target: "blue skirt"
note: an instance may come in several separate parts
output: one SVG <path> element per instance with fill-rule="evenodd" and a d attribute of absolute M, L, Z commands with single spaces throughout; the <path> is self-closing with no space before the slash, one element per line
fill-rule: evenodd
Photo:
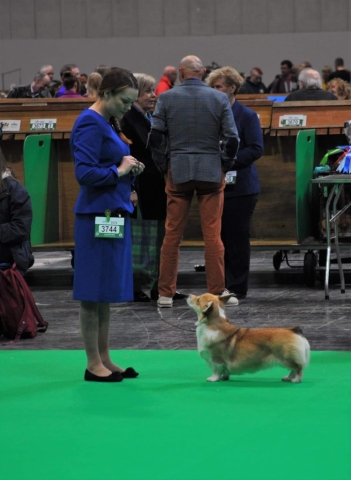
<path fill-rule="evenodd" d="M 116 303 L 133 301 L 133 281 L 131 235 L 130 219 L 128 215 L 125 219 L 124 239 L 95 238 L 95 215 L 76 214 L 75 221 L 75 241 L 73 297 L 76 300 L 96 302 Z"/>

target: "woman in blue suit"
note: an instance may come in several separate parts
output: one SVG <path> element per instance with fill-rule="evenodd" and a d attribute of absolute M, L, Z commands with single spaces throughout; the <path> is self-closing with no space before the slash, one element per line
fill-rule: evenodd
<path fill-rule="evenodd" d="M 221 235 L 225 250 L 225 276 L 227 289 L 232 292 L 240 299 L 245 298 L 247 294 L 250 263 L 250 232 L 252 217 L 257 201 L 260 188 L 257 170 L 254 162 L 260 158 L 263 152 L 263 138 L 259 120 L 256 113 L 252 110 L 240 104 L 235 97 L 244 80 L 234 68 L 224 67 L 211 72 L 207 80 L 208 85 L 227 94 L 231 104 L 234 118 L 240 138 L 240 143 L 234 166 L 226 176 L 226 186 L 224 192 L 224 204 Z"/>
<path fill-rule="evenodd" d="M 87 367 L 84 377 L 86 381 L 111 382 L 118 382 L 126 378 L 132 378 L 138 375 L 132 367 L 124 369 L 113 362 L 110 357 L 109 348 L 110 302 L 133 301 L 133 291 L 131 240 L 129 215 L 133 210 L 131 199 L 131 185 L 134 175 L 140 174 L 144 168 L 143 164 L 130 155 L 129 142 L 122 134 L 118 122 L 129 109 L 137 97 L 138 91 L 136 79 L 129 71 L 122 69 L 115 69 L 104 77 L 99 90 L 97 101 L 80 115 L 74 125 L 71 135 L 71 149 L 75 165 L 75 176 L 81 188 L 74 209 L 75 215 L 75 268 L 73 292 L 73 298 L 80 301 L 80 324 L 87 357 Z M 101 236 L 99 224 L 99 218 L 104 217 L 111 226 L 117 216 L 124 225 L 110 229 L 114 237 Z"/>

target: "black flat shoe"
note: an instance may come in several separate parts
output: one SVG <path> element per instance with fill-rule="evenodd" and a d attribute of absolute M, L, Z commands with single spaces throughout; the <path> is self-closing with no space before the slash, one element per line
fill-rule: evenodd
<path fill-rule="evenodd" d="M 121 372 L 122 377 L 125 378 L 136 378 L 139 374 L 139 373 L 135 371 L 132 367 L 128 367 L 124 372 Z"/>
<path fill-rule="evenodd" d="M 142 291 L 136 291 L 138 292 L 134 292 L 134 302 L 150 302 L 150 298 Z"/>
<path fill-rule="evenodd" d="M 102 382 L 110 383 L 113 382 L 121 382 L 124 378 L 120 372 L 113 372 L 109 375 L 104 377 L 95 375 L 86 369 L 85 371 L 84 378 L 85 381 Z"/>

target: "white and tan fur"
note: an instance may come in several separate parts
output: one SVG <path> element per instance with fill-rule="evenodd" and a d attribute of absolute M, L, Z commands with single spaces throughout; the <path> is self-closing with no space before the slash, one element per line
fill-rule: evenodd
<path fill-rule="evenodd" d="M 291 370 L 289 374 L 281 379 L 284 381 L 298 383 L 302 382 L 303 370 L 309 363 L 310 346 L 299 327 L 285 328 L 265 328 L 259 329 L 239 328 L 231 324 L 225 316 L 225 304 L 232 295 L 226 295 L 218 296 L 207 293 L 200 296 L 189 295 L 187 303 L 196 313 L 198 318 L 196 331 L 199 355 L 206 361 L 213 373 L 207 380 L 213 382 L 221 380 L 228 380 L 231 374 L 253 373 L 259 370 L 277 365 L 281 365 Z"/>

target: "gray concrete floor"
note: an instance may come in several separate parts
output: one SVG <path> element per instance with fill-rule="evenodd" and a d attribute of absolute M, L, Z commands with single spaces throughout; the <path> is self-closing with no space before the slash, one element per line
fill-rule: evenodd
<path fill-rule="evenodd" d="M 351 350 L 351 276 L 346 272 L 346 294 L 340 294 L 338 274 L 333 266 L 330 282 L 330 300 L 325 300 L 324 296 L 323 273 L 316 272 L 316 283 L 314 287 L 308 287 L 304 284 L 303 265 L 303 252 L 289 254 L 289 260 L 296 268 L 289 267 L 284 262 L 278 272 L 274 270 L 272 261 L 274 250 L 252 251 L 249 296 L 236 307 L 227 308 L 227 316 L 234 325 L 254 328 L 271 326 L 278 327 L 300 325 L 314 350 Z M 42 315 L 50 323 L 47 332 L 29 340 L 22 340 L 16 344 L 5 345 L 1 342 L 0 349 L 83 349 L 78 319 L 79 302 L 72 300 L 73 270 L 71 266 L 71 252 L 37 252 L 35 264 L 26 277 Z M 112 349 L 196 349 L 195 315 L 183 300 L 174 302 L 174 308 L 158 310 L 155 302 L 147 303 L 132 303 L 116 304 L 111 306 L 111 334 L 110 343 Z M 194 265 L 204 263 L 202 250 L 181 250 L 178 279 L 178 290 L 185 293 L 194 293 L 198 294 L 206 292 L 205 274 L 194 271 Z"/>

